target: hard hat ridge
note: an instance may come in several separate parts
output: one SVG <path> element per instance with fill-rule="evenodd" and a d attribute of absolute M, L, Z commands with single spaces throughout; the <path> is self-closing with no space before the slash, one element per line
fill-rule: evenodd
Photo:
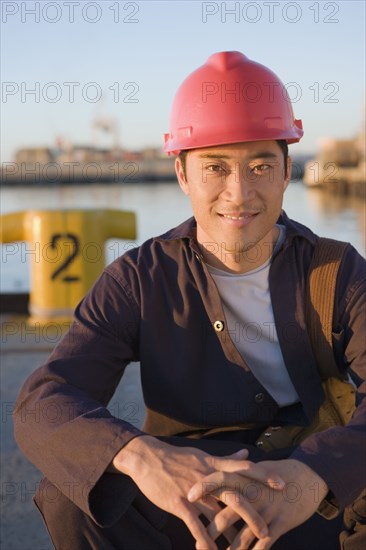
<path fill-rule="evenodd" d="M 215 53 L 210 56 L 207 61 L 207 65 L 211 65 L 217 69 L 223 72 L 226 70 L 230 70 L 245 60 L 247 60 L 246 56 L 240 52 L 236 51 L 225 51 L 221 52 Z"/>

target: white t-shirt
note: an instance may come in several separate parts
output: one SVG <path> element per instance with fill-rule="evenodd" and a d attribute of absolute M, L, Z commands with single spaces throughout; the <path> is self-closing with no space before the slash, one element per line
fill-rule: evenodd
<path fill-rule="evenodd" d="M 217 286 L 222 301 L 229 333 L 234 343 L 256 378 L 266 389 L 280 407 L 287 406 L 299 401 L 299 397 L 291 381 L 284 362 L 278 339 L 274 318 L 269 289 L 269 273 L 271 258 L 259 267 L 243 274 L 232 274 L 210 266 L 208 268 Z M 276 225 L 280 231 L 274 252 L 281 246 L 285 237 L 285 226 Z"/>

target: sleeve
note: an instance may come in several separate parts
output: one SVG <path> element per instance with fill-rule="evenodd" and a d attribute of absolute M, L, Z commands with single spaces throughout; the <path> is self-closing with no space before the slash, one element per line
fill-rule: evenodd
<path fill-rule="evenodd" d="M 15 437 L 22 451 L 44 474 L 55 485 L 78 506 L 99 524 L 105 526 L 114 523 L 129 504 L 134 495 L 135 486 L 128 476 L 104 473 L 106 469 L 117 452 L 129 441 L 142 433 L 132 425 L 120 419 L 113 417 L 106 407 L 114 392 L 128 363 L 138 358 L 139 310 L 138 302 L 128 284 L 123 284 L 122 280 L 105 271 L 76 309 L 73 325 L 44 365 L 36 370 L 25 382 L 18 396 L 14 414 Z M 100 506 L 101 501 L 106 502 L 113 496 L 113 507 Z"/>
<path fill-rule="evenodd" d="M 366 486 L 366 470 L 365 466 L 366 446 L 366 312 L 366 261 L 351 248 L 351 253 L 347 255 L 340 274 L 340 284 L 337 280 L 337 316 L 333 336 L 335 358 L 342 371 L 348 372 L 357 383 L 356 402 L 357 408 L 348 426 L 338 426 L 310 436 L 297 447 L 291 457 L 305 463 L 325 480 L 332 496 L 320 505 L 319 513 L 329 518 L 334 517 L 349 504 L 355 500 Z"/>

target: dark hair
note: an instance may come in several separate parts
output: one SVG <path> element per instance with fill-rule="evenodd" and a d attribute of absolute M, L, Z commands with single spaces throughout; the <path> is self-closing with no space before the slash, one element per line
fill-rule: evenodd
<path fill-rule="evenodd" d="M 286 179 L 287 175 L 287 171 L 288 151 L 288 145 L 286 140 L 276 140 L 283 153 L 284 159 L 284 176 Z"/>
<path fill-rule="evenodd" d="M 286 179 L 287 175 L 287 171 L 288 149 L 288 145 L 286 141 L 284 140 L 276 140 L 283 153 L 284 157 L 284 176 Z M 179 153 L 178 158 L 180 159 L 185 179 L 186 179 L 186 160 L 187 154 L 190 150 L 183 150 Z"/>

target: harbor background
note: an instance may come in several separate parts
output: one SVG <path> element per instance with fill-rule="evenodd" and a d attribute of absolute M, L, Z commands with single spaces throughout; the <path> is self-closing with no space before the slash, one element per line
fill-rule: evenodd
<path fill-rule="evenodd" d="M 189 200 L 182 192 L 177 183 L 158 183 L 154 184 L 126 184 L 35 187 L 6 187 L 2 189 L 2 214 L 23 209 L 31 210 L 66 209 L 89 209 L 112 208 L 124 210 L 131 210 L 137 214 L 137 239 L 129 242 L 117 239 L 110 239 L 106 244 L 105 250 L 108 263 L 130 247 L 140 244 L 152 236 L 160 234 L 177 225 L 191 215 Z M 360 253 L 365 255 L 365 236 L 366 232 L 365 217 L 365 202 L 358 197 L 340 195 L 326 192 L 318 188 L 309 190 L 301 181 L 293 181 L 285 193 L 284 208 L 289 216 L 312 228 L 315 232 L 324 236 L 351 242 Z M 30 287 L 29 274 L 29 261 L 35 253 L 34 243 L 23 243 L 22 245 L 4 244 L 1 248 L 1 268 L 0 293 L 27 293 Z"/>
<path fill-rule="evenodd" d="M 61 163 L 68 159 L 70 148 L 80 147 L 85 152 L 89 146 L 114 149 L 121 147 L 129 151 L 161 147 L 163 135 L 169 128 L 169 109 L 175 92 L 185 76 L 204 63 L 212 53 L 227 50 L 238 50 L 253 60 L 271 68 L 281 79 L 293 104 L 296 118 L 303 120 L 304 137 L 294 150 L 294 154 L 316 154 L 320 138 L 353 139 L 364 127 L 365 87 L 365 3 L 357 0 L 288 2 L 144 1 L 124 1 L 70 2 L 28 2 L 9 1 L 1 3 L 2 17 L 2 133 L 1 154 L 2 162 L 17 162 L 16 153 L 19 149 L 46 148 L 63 151 Z M 253 100 L 253 90 L 240 90 Z"/>

